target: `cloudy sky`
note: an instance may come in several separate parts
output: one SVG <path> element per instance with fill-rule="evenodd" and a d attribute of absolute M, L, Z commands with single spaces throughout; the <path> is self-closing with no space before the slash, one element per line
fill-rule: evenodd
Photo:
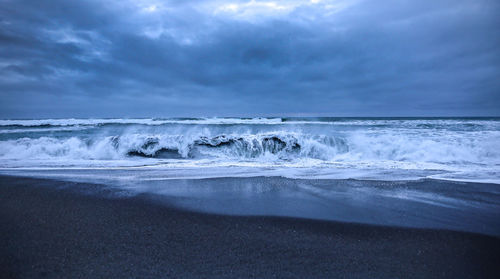
<path fill-rule="evenodd" d="M 280 1 L 240 0 L 118 0 L 114 1 L 94 0 L 83 1 L 51 0 L 0 0 L 0 118 L 64 117 L 279 116 L 403 116 L 500 115 L 500 0 L 284 0 Z"/>

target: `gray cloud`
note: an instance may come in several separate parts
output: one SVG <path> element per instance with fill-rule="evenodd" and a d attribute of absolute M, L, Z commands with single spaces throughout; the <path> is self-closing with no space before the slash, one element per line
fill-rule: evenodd
<path fill-rule="evenodd" d="M 500 115 L 500 39 L 498 35 L 500 24 L 499 3 L 490 0 L 428 1 L 359 1 L 347 7 L 330 12 L 324 6 L 298 5 L 299 1 L 290 1 L 290 9 L 276 14 L 241 12 L 235 14 L 214 12 L 215 3 L 219 6 L 229 1 L 165 1 L 160 3 L 144 0 L 141 7 L 126 1 L 26 1 L 0 0 L 0 117 L 76 117 L 99 116 L 104 117 L 143 116 L 300 115 L 364 116 L 421 115 Z M 241 4 L 247 1 L 232 1 Z"/>

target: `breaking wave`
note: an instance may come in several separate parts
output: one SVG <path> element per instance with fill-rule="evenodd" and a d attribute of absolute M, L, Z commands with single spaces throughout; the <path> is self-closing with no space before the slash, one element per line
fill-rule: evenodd
<path fill-rule="evenodd" d="M 160 134 L 142 134 L 138 133 L 124 134 L 119 136 L 58 138 L 54 137 L 25 138 L 0 141 L 0 159 L 58 159 L 112 160 L 131 158 L 186 159 L 215 158 L 234 161 L 243 160 L 292 161 L 296 159 L 308 158 L 331 162 L 395 161 L 452 164 L 500 164 L 500 151 L 497 147 L 499 135 L 485 137 L 480 135 L 467 137 L 455 136 L 443 137 L 439 134 L 422 136 L 410 134 L 367 132 L 355 132 L 348 134 L 335 136 L 315 135 L 281 131 L 275 132 L 248 134 L 191 135 L 187 134 L 172 135 Z"/>
<path fill-rule="evenodd" d="M 257 124 L 281 124 L 285 122 L 280 118 L 190 118 L 168 119 L 141 118 L 135 119 L 125 119 L 117 118 L 115 119 L 46 119 L 24 120 L 0 120 L 0 126 L 42 127 L 61 126 L 95 126 L 111 124 L 126 124 L 149 125 L 181 124 L 202 125 L 218 125 Z"/>
<path fill-rule="evenodd" d="M 498 119 L 494 118 L 450 119 L 443 118 L 417 119 L 368 119 L 346 118 L 321 117 L 317 118 L 176 118 L 164 119 L 148 118 L 126 119 L 117 118 L 113 119 L 45 119 L 19 120 L 0 120 L 0 127 L 15 128 L 20 128 L 24 127 L 35 128 L 67 127 L 76 126 L 89 126 L 96 127 L 108 125 L 140 125 L 149 126 L 172 125 L 191 125 L 189 126 L 201 125 L 303 125 L 367 126 L 378 127 L 401 127 L 427 129 L 430 128 L 442 128 L 447 129 L 456 126 L 469 129 L 479 129 L 498 130 L 500 126 Z"/>
<path fill-rule="evenodd" d="M 42 168 L 54 171 L 58 169 L 75 168 L 84 173 L 86 168 L 106 172 L 110 169 L 140 167 L 137 171 L 149 175 L 145 169 L 158 171 L 158 175 L 168 177 L 213 177 L 241 175 L 275 175 L 313 179 L 324 177 L 330 178 L 397 179 L 429 178 L 500 182 L 500 118 L 427 119 L 369 118 L 296 118 L 182 118 L 160 119 L 64 119 L 0 120 L 0 170 L 11 171 Z"/>

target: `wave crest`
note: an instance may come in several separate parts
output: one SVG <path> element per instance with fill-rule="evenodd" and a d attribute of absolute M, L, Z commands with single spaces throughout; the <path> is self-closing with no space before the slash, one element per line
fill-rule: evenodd
<path fill-rule="evenodd" d="M 266 133 L 248 134 L 225 134 L 211 135 L 202 133 L 191 135 L 187 134 L 171 135 L 166 134 L 146 135 L 137 133 L 103 137 L 82 137 L 60 138 L 50 137 L 13 139 L 0 142 L 0 158 L 17 160 L 30 159 L 36 160 L 51 159 L 114 160 L 125 160 L 142 157 L 161 159 L 205 159 L 215 158 L 224 160 L 235 161 L 261 159 L 269 162 L 278 161 L 289 161 L 299 159 L 316 159 L 328 162 L 349 162 L 354 164 L 373 163 L 386 161 L 435 163 L 453 165 L 467 164 L 490 165 L 500 165 L 500 151 L 497 147 L 498 135 L 485 137 L 477 136 L 463 137 L 459 136 L 444 138 L 438 134 L 434 136 L 414 134 L 359 132 L 335 136 L 315 135 L 279 131 Z"/>

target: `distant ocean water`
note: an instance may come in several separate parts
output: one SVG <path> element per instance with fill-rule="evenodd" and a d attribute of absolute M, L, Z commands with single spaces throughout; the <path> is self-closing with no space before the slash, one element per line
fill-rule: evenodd
<path fill-rule="evenodd" d="M 0 120 L 0 168 L 2 172 L 46 170 L 135 170 L 135 176 L 151 179 L 263 176 L 281 176 L 291 178 L 316 179 L 363 179 L 391 181 L 430 178 L 461 181 L 500 183 L 500 118 L 322 118 L 180 118 L 158 119 L 54 119 Z"/>

